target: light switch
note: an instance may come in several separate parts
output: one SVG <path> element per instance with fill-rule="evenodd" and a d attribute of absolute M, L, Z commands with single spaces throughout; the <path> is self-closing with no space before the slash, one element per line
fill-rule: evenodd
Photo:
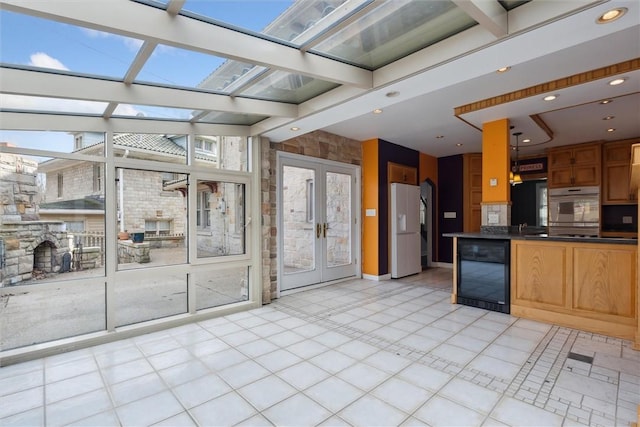
<path fill-rule="evenodd" d="M 444 218 L 447 219 L 455 219 L 457 215 L 456 216 L 456 212 L 444 212 Z"/>
<path fill-rule="evenodd" d="M 375 217 L 376 215 L 376 209 L 366 209 L 365 214 L 368 217 Z"/>
<path fill-rule="evenodd" d="M 632 216 L 623 216 L 622 219 L 623 224 L 631 224 L 633 223 L 633 219 Z"/>
<path fill-rule="evenodd" d="M 490 178 L 489 183 L 490 186 L 493 187 L 497 186 L 497 178 Z"/>

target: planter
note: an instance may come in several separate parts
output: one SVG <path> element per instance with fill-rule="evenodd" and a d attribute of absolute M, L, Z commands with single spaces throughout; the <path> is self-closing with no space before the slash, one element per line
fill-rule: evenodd
<path fill-rule="evenodd" d="M 133 243 L 143 243 L 144 239 L 144 232 L 137 232 L 135 233 L 130 233 L 131 239 Z"/>
<path fill-rule="evenodd" d="M 128 240 L 130 237 L 128 232 L 124 231 L 123 232 L 119 232 L 117 236 L 118 238 L 118 240 Z"/>

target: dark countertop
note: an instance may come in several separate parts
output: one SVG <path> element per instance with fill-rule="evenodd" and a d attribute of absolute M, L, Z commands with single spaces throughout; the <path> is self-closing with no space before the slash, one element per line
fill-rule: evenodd
<path fill-rule="evenodd" d="M 510 240 L 529 240 L 550 241 L 569 242 L 592 243 L 607 243 L 633 245 L 638 245 L 638 239 L 628 238 L 587 237 L 573 236 L 550 236 L 545 233 L 538 234 L 534 233 L 528 233 L 525 231 L 521 233 L 516 232 L 506 233 L 469 232 L 469 233 L 462 232 L 446 233 L 442 235 L 445 237 L 455 237 L 462 238 L 485 239 Z"/>

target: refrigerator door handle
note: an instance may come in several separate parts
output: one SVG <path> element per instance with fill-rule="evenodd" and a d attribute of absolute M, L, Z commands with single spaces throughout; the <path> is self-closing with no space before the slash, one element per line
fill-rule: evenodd
<path fill-rule="evenodd" d="M 323 228 L 323 237 L 326 238 L 327 233 L 328 225 L 327 223 L 324 223 Z"/>
<path fill-rule="evenodd" d="M 316 237 L 319 239 L 321 235 L 321 225 L 322 224 L 318 223 L 316 225 Z"/>

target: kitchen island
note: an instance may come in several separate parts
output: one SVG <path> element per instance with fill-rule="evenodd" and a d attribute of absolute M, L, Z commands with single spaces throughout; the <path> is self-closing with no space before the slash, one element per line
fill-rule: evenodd
<path fill-rule="evenodd" d="M 510 315 L 551 323 L 630 340 L 634 342 L 634 348 L 640 348 L 638 283 L 637 272 L 637 240 L 623 238 L 572 237 L 519 233 L 450 233 L 445 236 L 454 238 L 454 255 L 461 239 L 494 239 L 510 241 L 510 285 Z M 458 290 L 458 257 L 454 256 L 454 284 L 451 303 L 459 303 Z"/>

